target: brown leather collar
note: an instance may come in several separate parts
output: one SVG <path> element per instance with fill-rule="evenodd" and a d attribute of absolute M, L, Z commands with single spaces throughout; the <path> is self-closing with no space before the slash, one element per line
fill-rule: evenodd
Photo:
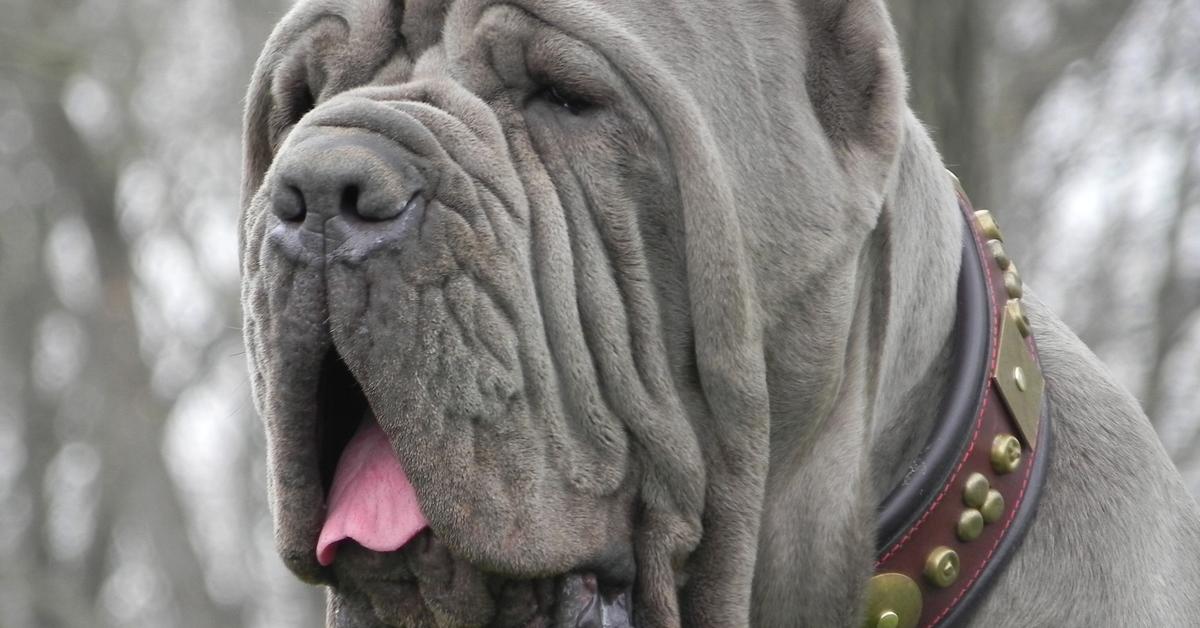
<path fill-rule="evenodd" d="M 959 285 L 955 379 L 943 404 L 942 415 L 913 470 L 880 504 L 875 574 L 868 585 L 866 626 L 870 628 L 929 628 L 964 624 L 1022 538 L 1035 512 L 1050 448 L 1049 410 L 1036 347 L 1021 301 L 1023 287 L 1015 266 L 1004 250 L 1001 233 L 990 213 L 974 210 L 960 186 L 957 195 L 967 223 Z"/>

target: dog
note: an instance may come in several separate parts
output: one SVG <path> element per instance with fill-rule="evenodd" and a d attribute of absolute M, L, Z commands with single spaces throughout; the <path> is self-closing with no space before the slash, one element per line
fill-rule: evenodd
<path fill-rule="evenodd" d="M 1189 626 L 1200 617 L 1200 512 L 1135 400 L 1021 281 L 993 218 L 971 210 L 909 106 L 897 38 L 882 0 L 625 1 L 559 0 L 301 0 L 274 30 L 254 72 L 246 108 L 241 249 L 245 334 L 255 402 L 268 434 L 269 489 L 279 554 L 297 577 L 328 588 L 327 626 L 360 626 Z"/>

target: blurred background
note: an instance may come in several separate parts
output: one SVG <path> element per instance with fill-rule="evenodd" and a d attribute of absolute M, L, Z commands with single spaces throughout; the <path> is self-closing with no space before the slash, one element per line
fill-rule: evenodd
<path fill-rule="evenodd" d="M 265 498 L 263 436 L 249 399 L 240 331 L 236 227 L 238 209 L 240 108 L 251 66 L 272 25 L 291 3 L 284 0 L 0 0 L 0 627 L 319 626 L 320 595 L 292 578 L 274 555 Z M 1191 0 L 889 0 L 906 48 L 913 103 L 977 204 L 997 213 L 1026 281 L 1065 318 L 1139 398 L 1188 482 L 1200 492 L 1200 34 L 1200 3 Z"/>

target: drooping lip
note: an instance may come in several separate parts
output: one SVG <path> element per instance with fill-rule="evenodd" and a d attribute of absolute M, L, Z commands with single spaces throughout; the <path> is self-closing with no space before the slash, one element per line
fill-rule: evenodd
<path fill-rule="evenodd" d="M 422 561 L 445 551 L 445 546 L 426 530 L 404 550 L 383 555 L 370 554 L 355 544 L 345 547 L 345 555 L 379 568 L 379 572 L 365 572 L 340 563 L 334 566 L 341 583 L 333 590 L 338 606 L 364 614 L 370 625 L 380 621 L 387 625 L 435 625 L 430 611 L 435 608 L 445 625 L 468 625 L 495 628 L 633 628 L 632 597 L 629 590 L 606 586 L 591 574 L 574 573 L 531 580 L 515 580 L 492 574 L 484 574 L 465 564 L 441 565 L 432 573 L 421 573 Z M 452 606 L 445 602 L 456 599 L 476 601 L 481 605 Z M 474 584 L 473 588 L 463 587 L 463 583 Z"/>
<path fill-rule="evenodd" d="M 633 628 L 633 618 L 632 595 L 630 588 L 615 589 L 602 586 L 593 574 L 572 574 L 561 579 L 557 596 L 556 626 L 572 626 L 578 628 Z"/>

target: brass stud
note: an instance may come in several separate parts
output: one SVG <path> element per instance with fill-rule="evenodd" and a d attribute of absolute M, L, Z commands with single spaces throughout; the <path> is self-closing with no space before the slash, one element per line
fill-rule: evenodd
<path fill-rule="evenodd" d="M 1020 299 L 1023 295 L 1023 284 L 1015 265 L 1009 264 L 1004 275 L 1004 282 L 1008 296 L 1012 299 Z"/>
<path fill-rule="evenodd" d="M 1016 386 L 1021 392 L 1025 391 L 1027 387 L 1027 383 L 1024 370 L 1019 366 L 1013 368 L 1013 378 Z"/>
<path fill-rule="evenodd" d="M 990 212 L 986 210 L 977 210 L 975 213 L 976 219 L 981 231 L 986 238 L 992 240 L 1003 240 L 1001 232 L 994 218 Z"/>
<path fill-rule="evenodd" d="M 958 521 L 956 528 L 957 535 L 960 540 L 966 542 L 972 541 L 978 538 L 983 532 L 985 521 L 981 511 L 974 508 L 970 508 L 963 511 Z"/>
<path fill-rule="evenodd" d="M 1001 241 L 994 239 L 987 242 L 989 252 L 998 265 L 1003 270 L 1008 270 L 1012 265 L 1011 260 L 1005 250 Z"/>
<path fill-rule="evenodd" d="M 1016 326 L 1022 337 L 1028 337 L 1030 334 L 1030 324 L 1025 312 L 1023 305 L 1019 299 L 1010 299 L 1006 305 L 1006 314 L 1013 322 Z"/>
<path fill-rule="evenodd" d="M 959 574 L 960 562 L 958 554 L 953 550 L 944 546 L 939 546 L 928 555 L 925 565 L 924 574 L 936 586 L 943 588 L 950 586 L 957 580 Z"/>
<path fill-rule="evenodd" d="M 997 391 L 1016 423 L 1024 443 L 1031 451 L 1035 449 L 1038 441 L 1039 426 L 1041 419 L 1045 380 L 1035 358 L 1022 335 L 1022 330 L 1019 322 L 1024 320 L 1019 300 L 1008 301 L 1008 310 L 1001 323 L 999 346 L 993 378 Z M 1018 385 L 1018 376 L 1024 380 L 1024 389 Z M 1015 372 L 1019 366 L 1020 373 Z"/>
<path fill-rule="evenodd" d="M 998 520 L 1003 514 L 1005 506 L 1005 502 L 1003 496 L 996 490 L 990 490 L 984 504 L 980 510 L 984 523 L 993 523 Z"/>
<path fill-rule="evenodd" d="M 916 628 L 923 606 L 922 593 L 918 584 L 909 577 L 900 573 L 891 572 L 874 575 L 869 582 L 867 588 L 867 610 L 862 627 L 867 628 Z"/>
<path fill-rule="evenodd" d="M 1022 447 L 1020 442 L 1015 436 L 1008 434 L 1000 434 L 994 438 L 990 455 L 992 466 L 997 473 L 1004 474 L 1011 473 L 1019 467 L 1022 456 Z"/>
<path fill-rule="evenodd" d="M 988 490 L 990 490 L 990 484 L 987 478 L 982 474 L 977 472 L 969 475 L 966 480 L 964 486 L 963 495 L 964 503 L 971 508 L 979 508 L 983 503 L 986 498 Z"/>

